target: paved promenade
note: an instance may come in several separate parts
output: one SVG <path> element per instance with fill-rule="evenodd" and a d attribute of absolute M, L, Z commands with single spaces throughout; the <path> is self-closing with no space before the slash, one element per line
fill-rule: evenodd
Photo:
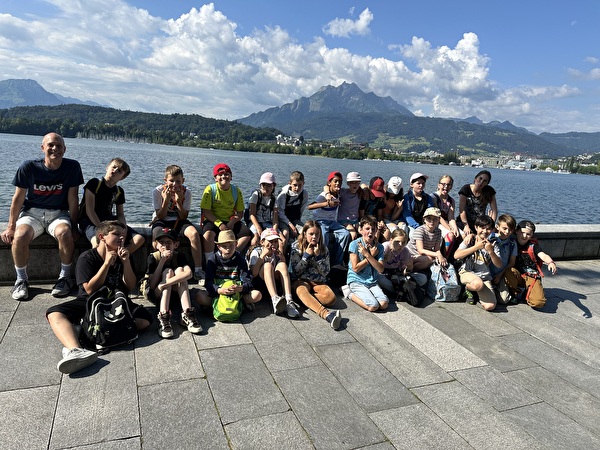
<path fill-rule="evenodd" d="M 273 316 L 263 300 L 254 312 L 243 316 L 242 323 L 222 324 L 202 316 L 205 334 L 194 337 L 177 325 L 175 339 L 161 341 L 154 326 L 129 348 L 105 355 L 94 365 L 68 377 L 56 371 L 61 349 L 44 318 L 45 309 L 55 303 L 48 285 L 33 285 L 31 302 L 17 303 L 10 298 L 10 287 L 0 287 L 0 449 L 9 449 L 329 449 L 561 449 L 600 449 L 600 260 L 560 262 L 558 275 L 544 278 L 548 302 L 543 311 L 535 311 L 522 304 L 490 313 L 466 303 L 430 304 L 418 309 L 401 302 L 384 313 L 370 313 L 338 300 L 344 318 L 342 330 L 336 332 L 309 310 L 300 321 Z"/>

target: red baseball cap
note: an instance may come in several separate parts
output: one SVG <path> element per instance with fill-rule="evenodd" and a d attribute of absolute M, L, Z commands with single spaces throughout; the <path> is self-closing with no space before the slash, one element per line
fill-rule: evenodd
<path fill-rule="evenodd" d="M 336 176 L 340 178 L 340 180 L 343 180 L 343 177 L 341 173 L 337 171 L 330 172 L 327 179 L 328 182 L 332 180 Z"/>
<path fill-rule="evenodd" d="M 381 198 L 385 196 L 385 192 L 384 187 L 385 184 L 383 179 L 380 177 L 373 177 L 370 181 L 370 190 L 373 195 L 379 198 Z"/>
<path fill-rule="evenodd" d="M 232 172 L 230 168 L 227 164 L 223 163 L 218 163 L 220 164 L 215 165 L 213 169 L 213 176 L 215 176 L 222 172 L 228 172 L 231 174 Z"/>

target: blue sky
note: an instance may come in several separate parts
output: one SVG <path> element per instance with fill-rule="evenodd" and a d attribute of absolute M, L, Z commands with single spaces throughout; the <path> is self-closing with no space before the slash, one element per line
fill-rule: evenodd
<path fill-rule="evenodd" d="M 0 6 L 0 79 L 29 78 L 37 81 L 49 91 L 122 109 L 168 113 L 195 113 L 214 118 L 235 119 L 315 93 L 322 86 L 354 82 L 364 91 L 392 97 L 418 115 L 441 117 L 479 117 L 482 121 L 506 120 L 535 132 L 600 131 L 600 1 L 577 0 L 566 2 L 527 0 L 499 2 L 430 0 L 382 0 L 363 2 L 329 0 L 292 2 L 225 0 L 211 3 L 183 0 L 3 0 Z"/>

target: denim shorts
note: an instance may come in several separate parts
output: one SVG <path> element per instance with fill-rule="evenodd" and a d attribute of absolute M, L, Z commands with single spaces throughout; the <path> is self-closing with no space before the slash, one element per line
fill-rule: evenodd
<path fill-rule="evenodd" d="M 34 230 L 34 239 L 41 235 L 45 231 L 50 235 L 55 238 L 56 227 L 60 224 L 65 224 L 71 227 L 70 215 L 68 211 L 64 210 L 56 210 L 36 208 L 31 208 L 21 212 L 15 226 L 28 225 Z"/>
<path fill-rule="evenodd" d="M 374 307 L 379 307 L 383 303 L 388 303 L 389 300 L 382 290 L 379 285 L 375 284 L 370 286 L 357 282 L 353 282 L 348 285 L 351 292 L 359 297 L 367 306 Z"/>

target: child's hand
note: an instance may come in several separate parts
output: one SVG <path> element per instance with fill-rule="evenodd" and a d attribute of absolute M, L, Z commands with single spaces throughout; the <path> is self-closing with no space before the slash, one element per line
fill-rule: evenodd
<path fill-rule="evenodd" d="M 123 261 L 125 261 L 129 259 L 130 253 L 127 249 L 126 247 L 119 247 L 117 251 L 118 257 Z"/>
<path fill-rule="evenodd" d="M 165 261 L 172 256 L 172 250 L 169 250 L 165 249 L 161 254 L 161 260 L 162 258 L 164 262 Z"/>
<path fill-rule="evenodd" d="M 375 245 L 371 247 L 370 248 L 370 252 L 373 257 L 376 257 L 379 252 L 377 246 Z"/>
<path fill-rule="evenodd" d="M 167 287 L 166 283 L 162 282 L 157 285 L 157 289 L 161 292 L 167 288 Z"/>
<path fill-rule="evenodd" d="M 104 262 L 109 266 L 113 265 L 117 258 L 118 258 L 117 251 L 107 251 L 105 255 L 105 258 Z"/>

